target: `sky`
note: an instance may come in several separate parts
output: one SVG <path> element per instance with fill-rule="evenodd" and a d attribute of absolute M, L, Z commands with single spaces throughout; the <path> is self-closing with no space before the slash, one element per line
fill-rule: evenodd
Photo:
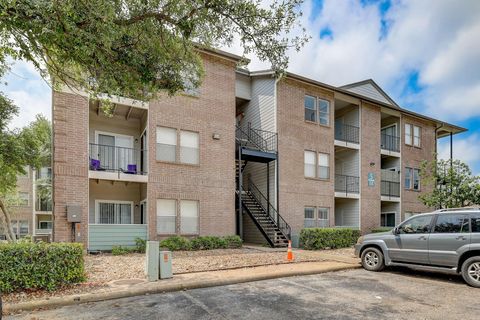
<path fill-rule="evenodd" d="M 306 0 L 300 8 L 303 14 L 300 20 L 312 38 L 300 52 L 289 52 L 289 71 L 333 85 L 342 85 L 370 78 L 376 81 L 401 107 L 468 128 L 468 132 L 454 136 L 454 157 L 467 162 L 475 175 L 480 175 L 480 0 L 465 0 L 459 1 L 443 0 Z M 51 91 L 47 83 L 40 77 L 31 64 L 18 61 L 5 78 L 7 85 L 0 85 L 0 90 L 6 93 L 20 108 L 20 114 L 12 121 L 12 127 L 21 127 L 34 119 L 37 112 L 51 118 Z M 449 139 L 442 139 L 439 143 L 439 155 L 443 158 L 449 158 Z M 269 68 L 267 64 L 250 55 L 251 62 L 249 66 L 251 70 Z M 241 49 L 235 46 L 226 50 L 241 55 Z"/>

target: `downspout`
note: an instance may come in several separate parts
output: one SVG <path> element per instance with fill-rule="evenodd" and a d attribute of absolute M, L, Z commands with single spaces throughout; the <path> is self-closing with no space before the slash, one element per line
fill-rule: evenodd
<path fill-rule="evenodd" d="M 444 123 L 442 122 L 440 126 L 436 126 L 435 131 L 435 165 L 433 169 L 434 171 L 434 175 L 436 178 L 435 185 L 436 183 L 435 188 L 441 188 L 441 186 L 439 186 L 439 181 L 437 176 L 438 160 L 438 130 L 444 127 Z M 440 200 L 440 204 L 438 208 L 435 209 L 441 209 L 442 207 L 441 198 Z"/>

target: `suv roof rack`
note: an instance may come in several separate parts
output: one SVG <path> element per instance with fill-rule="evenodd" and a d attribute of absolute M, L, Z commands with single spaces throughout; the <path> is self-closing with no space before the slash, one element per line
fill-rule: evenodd
<path fill-rule="evenodd" d="M 434 211 L 437 212 L 441 213 L 443 212 L 447 212 L 464 211 L 480 211 L 480 207 L 476 206 L 474 207 L 465 207 L 453 208 L 441 209 Z"/>

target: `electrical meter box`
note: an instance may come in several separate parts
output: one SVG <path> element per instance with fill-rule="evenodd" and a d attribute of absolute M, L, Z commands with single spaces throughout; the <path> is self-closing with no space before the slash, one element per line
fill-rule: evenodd
<path fill-rule="evenodd" d="M 80 223 L 81 221 L 81 206 L 77 205 L 67 205 L 67 221 L 71 223 Z"/>
<path fill-rule="evenodd" d="M 159 263 L 160 279 L 165 279 L 172 278 L 172 256 L 171 251 L 160 251 L 159 259 Z"/>

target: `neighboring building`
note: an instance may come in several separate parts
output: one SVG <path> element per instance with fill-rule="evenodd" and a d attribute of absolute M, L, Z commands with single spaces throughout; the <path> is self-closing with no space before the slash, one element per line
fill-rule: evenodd
<path fill-rule="evenodd" d="M 9 211 L 11 215 L 12 229 L 17 238 L 28 236 L 37 236 L 46 241 L 50 240 L 52 229 L 52 204 L 50 199 L 42 199 L 37 192 L 38 188 L 38 182 L 41 181 L 47 182 L 51 177 L 51 167 L 43 167 L 38 171 L 28 167 L 25 175 L 19 175 L 17 178 L 17 194 L 16 198 L 9 207 Z M 0 230 L 0 238 L 5 240 L 4 230 Z"/>
<path fill-rule="evenodd" d="M 193 236 L 241 234 L 246 242 L 264 242 L 277 246 L 285 245 L 288 237 L 299 234 L 301 228 L 330 226 L 359 228 L 364 232 L 382 226 L 392 226 L 411 214 L 427 210 L 416 198 L 427 189 L 421 185 L 418 171 L 421 161 L 435 159 L 436 138 L 466 130 L 401 108 L 370 79 L 339 88 L 289 73 L 281 80 L 275 79 L 271 71 L 250 72 L 236 69 L 239 57 L 221 51 L 202 51 L 205 68 L 205 78 L 200 89 L 172 97 L 165 97 L 146 103 L 124 98 L 112 98 L 115 105 L 111 118 L 104 115 L 98 101 L 89 100 L 86 95 L 65 90 L 53 92 L 53 169 L 54 241 L 82 241 L 88 250 L 110 250 L 113 245 L 133 246 L 135 238 L 158 239 L 173 235 Z"/>

